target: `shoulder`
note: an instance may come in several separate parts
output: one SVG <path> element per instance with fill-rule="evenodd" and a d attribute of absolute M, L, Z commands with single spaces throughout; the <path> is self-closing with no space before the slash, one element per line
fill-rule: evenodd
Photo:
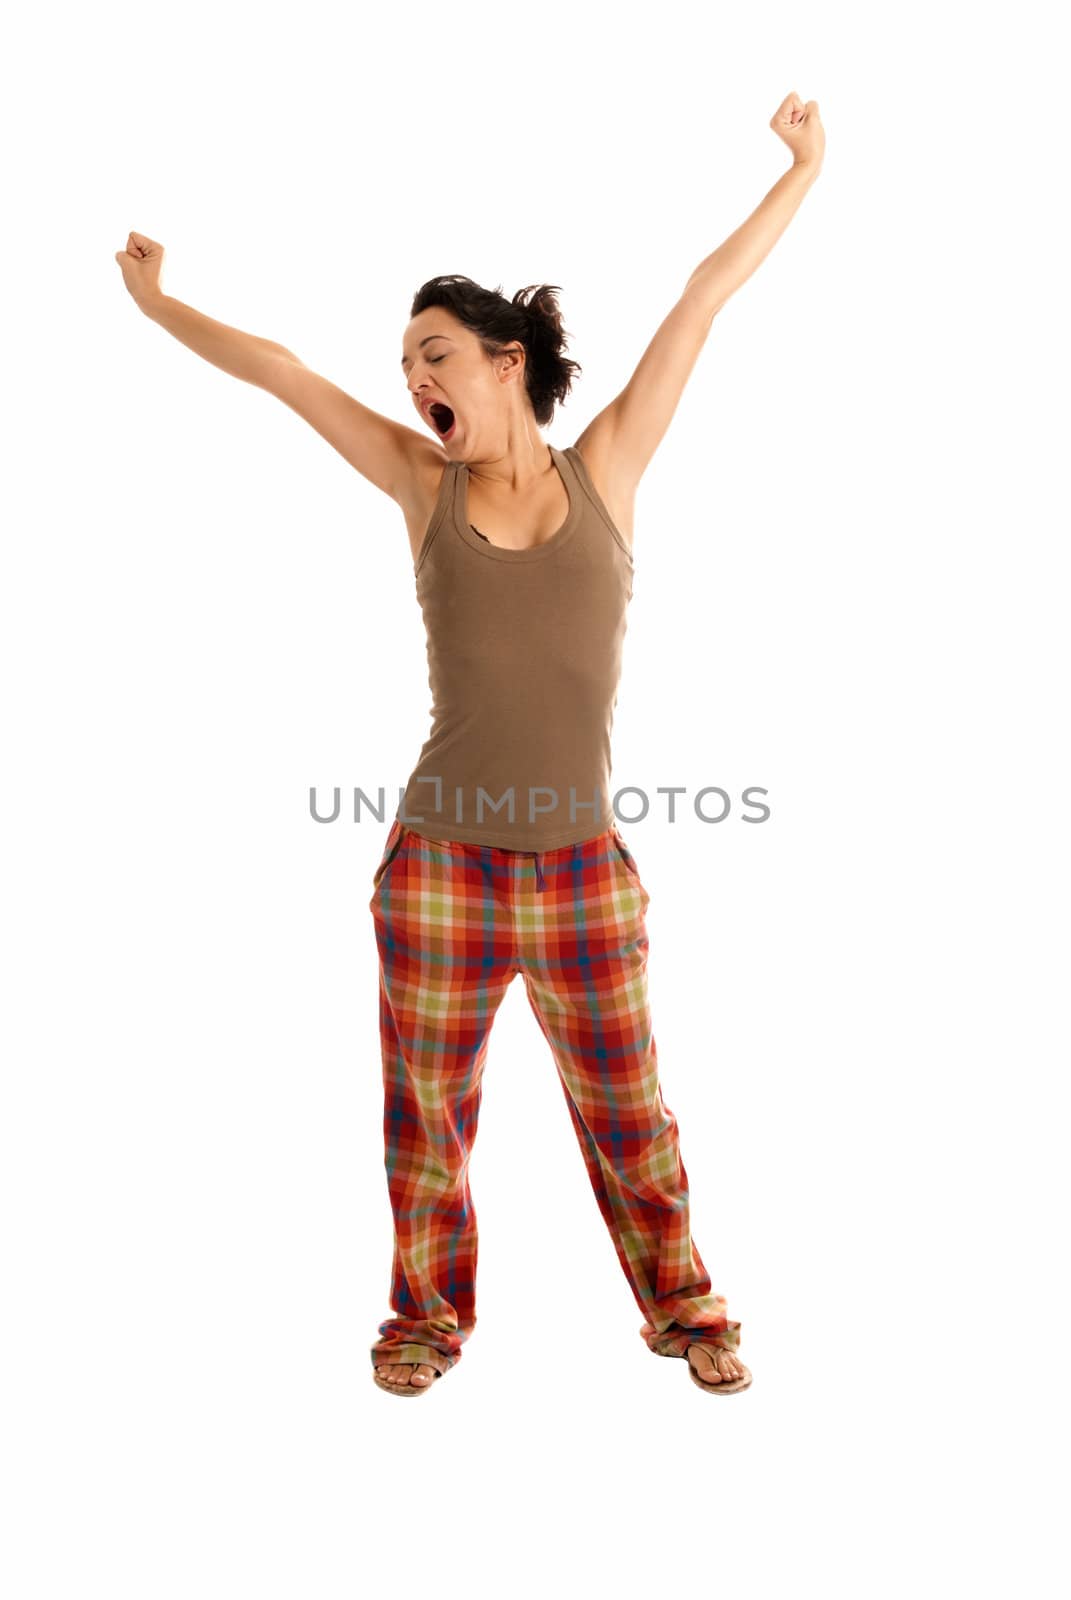
<path fill-rule="evenodd" d="M 396 484 L 393 497 L 407 515 L 412 510 L 420 511 L 426 508 L 429 514 L 437 499 L 445 476 L 452 464 L 441 447 L 431 440 L 416 436 L 406 453 L 405 467 Z"/>

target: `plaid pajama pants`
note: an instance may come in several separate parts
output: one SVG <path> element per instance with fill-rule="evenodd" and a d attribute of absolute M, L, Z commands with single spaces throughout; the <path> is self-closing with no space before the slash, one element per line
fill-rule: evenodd
<path fill-rule="evenodd" d="M 537 853 L 425 838 L 395 818 L 375 874 L 371 902 L 380 964 L 379 1011 L 384 1087 L 385 1162 L 394 1229 L 390 1316 L 371 1348 L 372 1362 L 427 1362 L 443 1373 L 456 1363 L 475 1324 L 477 1231 L 468 1178 L 489 1038 L 495 1014 L 517 972 L 551 1051 L 592 1186 L 623 1270 L 645 1320 L 639 1332 L 655 1354 L 683 1357 L 690 1342 L 738 1350 L 741 1323 L 728 1319 L 725 1297 L 717 1295 L 691 1237 L 687 1174 L 680 1155 L 677 1122 L 661 1096 L 648 995 L 646 914 L 649 898 L 631 853 L 616 827 L 583 842 Z"/>

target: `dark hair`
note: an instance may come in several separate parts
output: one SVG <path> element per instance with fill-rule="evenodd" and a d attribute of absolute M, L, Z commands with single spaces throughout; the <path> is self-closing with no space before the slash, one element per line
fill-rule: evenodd
<path fill-rule="evenodd" d="M 567 341 L 554 291 L 561 286 L 528 286 L 507 300 L 500 289 L 488 290 L 461 274 L 440 275 L 425 282 L 415 294 L 410 311 L 411 317 L 430 307 L 441 306 L 453 313 L 463 325 L 476 333 L 487 356 L 494 356 L 515 340 L 523 344 L 526 353 L 525 386 L 538 426 L 546 426 L 553 418 L 555 405 L 564 401 L 581 366 L 561 353 Z"/>

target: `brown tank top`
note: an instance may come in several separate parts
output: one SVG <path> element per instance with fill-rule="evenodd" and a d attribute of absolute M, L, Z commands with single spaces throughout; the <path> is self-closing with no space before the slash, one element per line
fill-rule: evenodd
<path fill-rule="evenodd" d="M 467 465 L 447 461 L 436 503 L 415 564 L 415 585 L 426 628 L 432 725 L 395 816 L 425 838 L 537 851 L 585 841 L 615 824 L 611 795 L 611 736 L 633 578 L 633 557 L 598 493 L 577 447 L 549 448 L 570 500 L 566 519 L 549 541 L 526 550 L 505 549 L 490 541 L 468 522 Z"/>

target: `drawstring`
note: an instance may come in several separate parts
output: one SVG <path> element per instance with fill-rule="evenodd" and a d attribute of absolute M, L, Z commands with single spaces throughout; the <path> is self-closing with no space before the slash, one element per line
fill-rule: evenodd
<path fill-rule="evenodd" d="M 531 852 L 534 858 L 537 888 L 538 891 L 542 891 L 545 887 L 545 882 L 539 852 Z"/>

